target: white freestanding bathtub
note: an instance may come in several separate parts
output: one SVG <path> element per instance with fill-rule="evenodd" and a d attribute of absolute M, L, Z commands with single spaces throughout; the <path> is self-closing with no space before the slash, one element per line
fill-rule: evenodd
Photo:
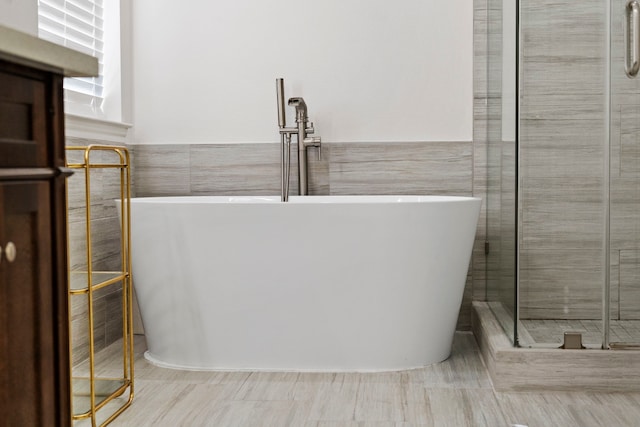
<path fill-rule="evenodd" d="M 145 330 L 148 349 L 144 357 L 160 366 L 182 369 L 209 370 L 370 371 L 410 369 L 441 361 L 449 356 L 465 283 L 480 207 L 480 199 L 467 197 L 411 196 L 317 196 L 291 197 L 289 203 L 281 203 L 279 197 L 174 197 L 132 199 L 132 252 L 133 278 Z"/>

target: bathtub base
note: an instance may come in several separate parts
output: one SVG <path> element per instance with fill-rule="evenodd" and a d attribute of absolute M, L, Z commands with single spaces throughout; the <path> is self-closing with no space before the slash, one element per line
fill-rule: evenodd
<path fill-rule="evenodd" d="M 415 366 L 409 366 L 401 368 L 385 369 L 342 369 L 338 368 L 330 369 L 301 369 L 267 368 L 263 367 L 249 368 L 216 367 L 204 366 L 200 367 L 192 366 L 188 366 L 166 363 L 153 356 L 149 351 L 145 351 L 144 356 L 145 360 L 157 367 L 176 370 L 212 372 L 289 372 L 312 373 L 374 373 L 395 372 L 411 370 L 424 368 L 430 365 L 444 361 L 450 357 L 450 352 L 444 359 L 421 365 Z"/>

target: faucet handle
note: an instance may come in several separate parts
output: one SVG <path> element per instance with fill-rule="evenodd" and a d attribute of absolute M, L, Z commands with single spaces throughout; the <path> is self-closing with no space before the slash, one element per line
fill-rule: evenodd
<path fill-rule="evenodd" d="M 306 134 L 313 134 L 315 131 L 314 127 L 313 122 L 307 121 L 307 126 L 305 130 Z"/>
<path fill-rule="evenodd" d="M 317 160 L 320 161 L 321 159 L 321 137 L 306 137 L 303 142 L 305 147 L 305 148 L 311 146 L 318 148 L 318 156 Z"/>

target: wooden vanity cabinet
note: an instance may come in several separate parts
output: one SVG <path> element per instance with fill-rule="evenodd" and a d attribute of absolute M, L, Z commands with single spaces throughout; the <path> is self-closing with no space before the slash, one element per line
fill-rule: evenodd
<path fill-rule="evenodd" d="M 16 64 L 7 60 L 0 60 L 0 247 L 2 251 L 0 255 L 0 424 L 7 427 L 40 426 L 69 426 L 71 422 L 67 274 L 67 247 L 65 179 L 68 174 L 65 168 L 63 93 L 61 74 Z"/>

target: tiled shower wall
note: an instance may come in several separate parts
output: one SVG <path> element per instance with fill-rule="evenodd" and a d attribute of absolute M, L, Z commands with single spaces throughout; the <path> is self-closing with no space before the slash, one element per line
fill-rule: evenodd
<path fill-rule="evenodd" d="M 612 312 L 617 313 L 620 319 L 640 319 L 640 80 L 627 78 L 623 70 L 624 58 L 623 23 L 625 0 L 613 0 L 612 26 L 611 103 L 611 225 L 611 260 Z"/>
<path fill-rule="evenodd" d="M 324 143 L 320 161 L 314 148 L 308 150 L 310 164 L 309 177 L 310 195 L 439 194 L 470 196 L 473 190 L 473 144 L 469 142 L 446 141 L 441 142 L 351 143 Z M 171 145 L 136 145 L 134 158 L 136 190 L 136 196 L 185 195 L 280 195 L 280 143 L 260 143 L 253 144 Z M 469 329 L 472 293 L 471 282 L 471 267 L 458 326 L 459 329 Z M 294 160 L 292 170 L 291 193 L 297 192 L 296 164 Z M 298 148 L 292 144 L 292 154 Z"/>
<path fill-rule="evenodd" d="M 604 2 L 600 0 L 587 0 L 577 3 L 570 0 L 528 0 L 521 3 L 522 46 L 521 61 L 520 157 L 520 305 L 522 318 L 588 319 L 601 317 L 604 222 L 604 162 L 606 135 L 605 109 L 607 17 Z"/>

